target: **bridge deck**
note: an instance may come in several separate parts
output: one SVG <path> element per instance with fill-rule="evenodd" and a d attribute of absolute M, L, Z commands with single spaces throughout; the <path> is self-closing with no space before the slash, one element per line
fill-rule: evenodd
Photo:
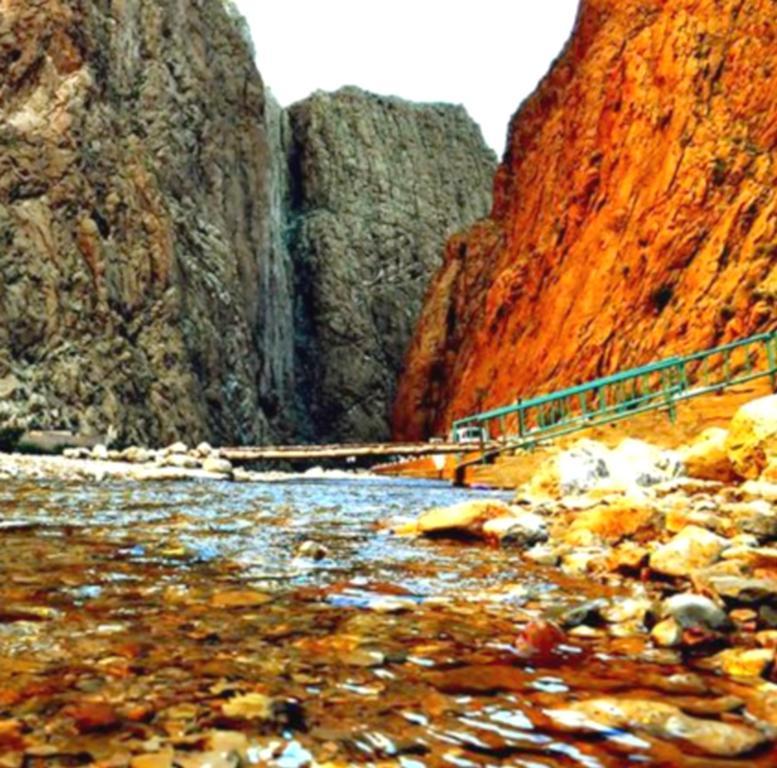
<path fill-rule="evenodd" d="M 243 463 L 265 461 L 311 461 L 356 458 L 364 458 L 417 457 L 446 454 L 461 454 L 470 451 L 497 448 L 497 443 L 482 446 L 477 443 L 468 444 L 452 443 L 378 443 L 374 444 L 295 445 L 283 446 L 233 447 L 221 448 L 220 455 L 234 463 Z"/>

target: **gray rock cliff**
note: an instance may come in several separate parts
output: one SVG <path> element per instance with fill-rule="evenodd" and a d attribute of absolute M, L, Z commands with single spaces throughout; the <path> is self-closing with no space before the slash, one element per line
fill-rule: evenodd
<path fill-rule="evenodd" d="M 389 401 L 426 284 L 438 264 L 446 235 L 487 212 L 494 162 L 474 125 L 458 107 L 418 107 L 346 90 L 330 97 L 318 95 L 286 112 L 275 103 L 256 70 L 244 26 L 222 0 L 127 0 L 121 3 L 68 0 L 33 0 L 7 5 L 0 17 L 0 427 L 11 424 L 94 434 L 115 431 L 120 442 L 199 441 L 248 443 L 272 440 L 381 437 L 386 434 Z"/>
<path fill-rule="evenodd" d="M 0 20 L 0 376 L 5 383 L 4 413 L 40 426 L 102 432 L 113 426 L 125 441 L 165 441 L 180 436 L 226 441 L 259 441 L 270 435 L 270 422 L 283 423 L 281 408 L 292 387 L 291 270 L 281 231 L 285 166 L 281 149 L 286 118 L 268 96 L 243 37 L 218 0 L 136 0 L 120 3 L 41 0 L 8 5 Z"/>
<path fill-rule="evenodd" d="M 298 385 L 306 393 L 313 435 L 325 441 L 343 439 L 372 440 L 389 438 L 389 417 L 397 379 L 429 282 L 441 263 L 446 238 L 489 212 L 496 157 L 486 146 L 479 129 L 461 106 L 414 104 L 395 98 L 380 97 L 349 86 L 332 94 L 317 93 L 289 109 L 293 135 L 294 222 L 293 255 L 297 265 L 298 315 L 306 331 L 299 350 Z"/>

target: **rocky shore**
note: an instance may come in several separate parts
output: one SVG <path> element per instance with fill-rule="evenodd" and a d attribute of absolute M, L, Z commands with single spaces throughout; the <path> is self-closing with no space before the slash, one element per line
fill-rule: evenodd
<path fill-rule="evenodd" d="M 737 694 L 719 704 L 724 712 L 744 711 L 753 728 L 733 728 L 726 723 L 693 722 L 688 713 L 635 699 L 615 701 L 605 697 L 578 702 L 558 715 L 559 722 L 581 733 L 616 727 L 666 734 L 675 726 L 711 754 L 735 756 L 777 736 L 777 448 L 777 395 L 753 401 L 737 411 L 728 430 L 710 429 L 679 451 L 665 451 L 641 441 L 627 440 L 614 449 L 586 439 L 546 460 L 529 483 L 519 488 L 511 504 L 486 499 L 428 511 L 414 521 L 394 527 L 397 534 L 481 542 L 514 549 L 527 566 L 560 569 L 565 575 L 588 578 L 619 590 L 619 597 L 590 600 L 557 614 L 549 609 L 537 629 L 540 644 L 557 645 L 569 638 L 613 637 L 643 642 L 648 651 L 695 669 L 710 671 L 730 680 Z"/>
<path fill-rule="evenodd" d="M 251 475 L 235 468 L 228 460 L 221 458 L 218 450 L 204 443 L 191 450 L 184 443 L 177 443 L 162 449 L 150 449 L 134 446 L 121 451 L 109 450 L 105 445 L 98 445 L 93 448 L 77 448 L 67 449 L 60 455 L 0 454 L 0 480 L 17 478 L 28 479 L 57 479 L 69 481 L 97 481 L 110 478 L 134 481 L 189 480 L 234 480 L 245 479 Z"/>

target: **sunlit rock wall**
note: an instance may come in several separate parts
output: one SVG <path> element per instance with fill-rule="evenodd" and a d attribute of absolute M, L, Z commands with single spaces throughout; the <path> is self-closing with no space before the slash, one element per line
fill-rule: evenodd
<path fill-rule="evenodd" d="M 689 352 L 775 326 L 777 290 L 777 31 L 773 0 L 584 0 L 572 39 L 534 95 L 524 103 L 511 122 L 507 151 L 497 173 L 492 215 L 448 243 L 444 265 L 431 288 L 400 386 L 394 417 L 395 435 L 405 438 L 444 432 L 456 417 L 678 352 Z"/>

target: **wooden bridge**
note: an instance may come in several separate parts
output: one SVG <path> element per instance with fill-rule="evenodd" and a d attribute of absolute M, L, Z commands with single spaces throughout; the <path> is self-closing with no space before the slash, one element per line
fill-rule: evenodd
<path fill-rule="evenodd" d="M 221 455 L 235 463 L 291 461 L 304 462 L 369 459 L 408 458 L 452 454 L 459 456 L 458 477 L 467 466 L 491 460 L 503 452 L 530 448 L 572 433 L 615 422 L 653 411 L 665 411 L 673 421 L 678 405 L 691 399 L 753 381 L 768 378 L 773 390 L 777 390 L 777 330 L 743 339 L 726 345 L 683 356 L 673 357 L 555 392 L 526 399 L 518 399 L 511 404 L 465 417 L 453 423 L 452 436 L 466 434 L 468 429 L 481 437 L 479 442 L 455 442 L 344 444 L 319 446 L 308 445 L 222 448 Z"/>
<path fill-rule="evenodd" d="M 461 453 L 472 450 L 480 450 L 481 446 L 477 444 L 466 446 L 458 443 L 428 442 L 426 443 L 387 443 L 365 444 L 307 445 L 244 447 L 229 447 L 220 449 L 220 455 L 234 463 L 270 462 L 285 461 L 323 461 L 357 459 L 361 458 L 370 459 L 408 458 Z M 500 444 L 494 443 L 486 448 L 497 448 Z"/>

